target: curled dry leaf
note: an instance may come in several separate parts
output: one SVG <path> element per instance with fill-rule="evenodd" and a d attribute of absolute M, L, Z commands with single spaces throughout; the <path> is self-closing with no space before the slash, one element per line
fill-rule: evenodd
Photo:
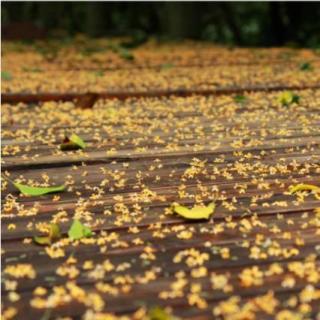
<path fill-rule="evenodd" d="M 52 223 L 49 228 L 49 232 L 48 236 L 35 236 L 34 238 L 34 242 L 40 245 L 50 245 L 61 238 L 61 233 L 59 225 Z"/>
<path fill-rule="evenodd" d="M 75 105 L 78 108 L 86 109 L 91 108 L 93 107 L 95 103 L 99 96 L 97 93 L 87 93 L 83 95 L 82 95 L 76 100 Z"/>

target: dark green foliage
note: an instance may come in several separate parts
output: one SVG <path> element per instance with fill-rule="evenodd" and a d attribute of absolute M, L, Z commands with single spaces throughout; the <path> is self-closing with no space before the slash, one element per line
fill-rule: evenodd
<path fill-rule="evenodd" d="M 142 44 L 151 36 L 156 36 L 160 39 L 172 40 L 189 38 L 198 39 L 239 46 L 273 46 L 284 45 L 293 47 L 304 46 L 318 48 L 320 41 L 320 7 L 318 3 L 306 2 L 208 2 L 42 2 L 4 2 L 2 6 L 3 38 L 7 38 L 12 30 L 12 23 L 28 21 L 45 30 L 49 36 L 67 39 L 79 33 L 85 33 L 91 37 L 112 36 L 128 36 L 132 38 L 121 43 L 122 48 L 132 49 Z M 130 54 L 122 52 L 119 54 L 125 59 L 133 59 Z M 28 39 L 24 36 L 26 30 L 22 30 L 21 39 Z M 91 49 L 84 54 L 91 54 Z"/>

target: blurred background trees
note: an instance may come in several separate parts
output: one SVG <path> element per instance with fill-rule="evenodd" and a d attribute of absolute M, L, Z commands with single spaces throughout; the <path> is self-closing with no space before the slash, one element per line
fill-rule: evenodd
<path fill-rule="evenodd" d="M 280 46 L 284 45 L 316 47 L 320 46 L 320 4 L 315 2 L 194 2 L 52 2 L 2 2 L 2 38 L 28 39 L 46 36 L 66 38 L 82 32 L 93 37 L 124 36 L 133 36 L 138 42 L 146 39 L 151 36 L 164 40 L 197 39 L 230 45 L 245 46 Z"/>

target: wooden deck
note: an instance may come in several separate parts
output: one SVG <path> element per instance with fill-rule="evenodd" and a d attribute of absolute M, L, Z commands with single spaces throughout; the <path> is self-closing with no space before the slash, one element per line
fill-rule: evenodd
<path fill-rule="evenodd" d="M 56 102 L 54 97 L 39 93 L 18 98 L 20 93 L 3 95 L 2 112 L 2 173 L 25 184 L 62 185 L 67 187 L 63 193 L 33 197 L 23 196 L 9 183 L 2 181 L 2 312 L 4 319 L 113 319 L 112 316 L 133 319 L 167 319 L 148 314 L 153 307 L 161 307 L 180 319 L 320 319 L 320 240 L 320 200 L 312 193 L 289 194 L 288 186 L 303 183 L 320 186 L 320 90 L 294 86 L 300 97 L 299 103 L 284 106 L 277 102 L 281 88 L 268 89 L 262 85 L 258 88 L 247 87 L 227 92 L 187 92 L 180 97 L 163 93 L 149 97 L 118 95 L 119 99 L 102 95 L 92 109 L 77 109 L 73 102 Z M 196 203 L 207 204 L 213 200 L 217 209 L 209 220 L 187 221 L 172 212 L 169 208 L 174 201 L 191 207 Z M 32 242 L 33 236 L 42 234 L 49 222 L 60 223 L 64 237 L 50 247 L 42 247 Z M 95 232 L 93 237 L 73 242 L 68 239 L 67 232 L 75 216 Z M 82 137 L 88 146 L 84 151 L 60 151 L 59 145 L 72 131 Z M 242 92 L 246 95 L 245 103 L 235 103 L 234 94 Z M 66 92 L 62 101 L 77 97 Z"/>

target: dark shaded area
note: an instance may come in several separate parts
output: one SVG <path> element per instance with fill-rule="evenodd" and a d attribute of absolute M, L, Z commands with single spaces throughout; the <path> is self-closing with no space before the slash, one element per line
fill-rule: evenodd
<path fill-rule="evenodd" d="M 67 38 L 79 33 L 84 33 L 92 37 L 115 36 L 132 36 L 134 41 L 127 46 L 133 46 L 138 45 L 151 36 L 155 36 L 161 40 L 198 39 L 231 45 L 244 46 L 279 46 L 283 45 L 317 47 L 320 43 L 320 4 L 315 2 L 190 2 L 47 2 L 10 2 L 2 4 L 2 35 L 4 39 L 17 39 L 28 40 L 48 37 Z"/>

